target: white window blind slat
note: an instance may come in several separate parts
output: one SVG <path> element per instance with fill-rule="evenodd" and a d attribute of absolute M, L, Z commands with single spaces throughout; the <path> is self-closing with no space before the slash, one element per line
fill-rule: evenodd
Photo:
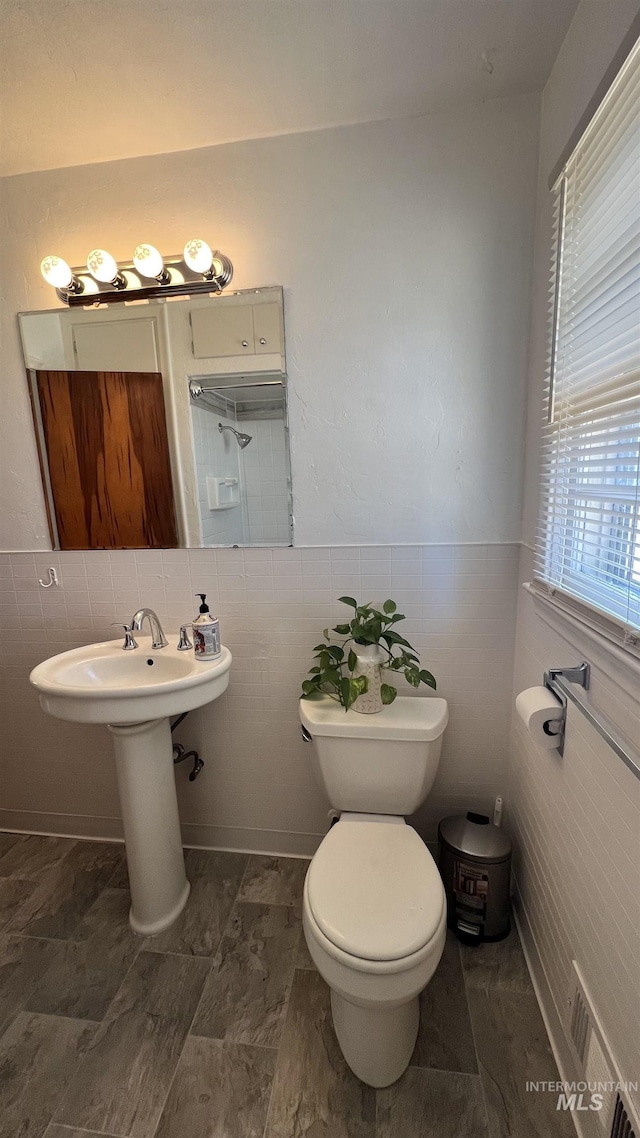
<path fill-rule="evenodd" d="M 550 295 L 551 330 L 542 443 L 542 486 L 536 560 L 537 582 L 552 591 L 558 589 L 620 621 L 629 631 L 640 628 L 640 42 L 635 47 L 563 170 L 558 184 L 553 217 L 553 272 Z"/>
<path fill-rule="evenodd" d="M 619 170 L 615 170 L 618 184 L 614 189 L 608 179 L 596 193 L 594 188 L 589 195 L 584 195 L 580 208 L 583 221 L 588 220 L 594 224 L 599 224 L 605 218 L 610 207 L 610 198 L 614 194 L 619 201 L 625 196 L 633 196 L 637 191 L 635 176 L 635 155 L 632 151 L 621 160 Z M 636 129 L 640 116 L 640 112 L 635 125 Z M 611 175 L 615 171 L 608 171 Z"/>
<path fill-rule="evenodd" d="M 598 281 L 604 268 L 616 266 L 621 256 L 626 254 L 630 241 L 632 244 L 635 231 L 627 213 L 619 217 L 618 210 L 622 204 L 616 199 L 610 207 L 617 214 L 609 225 L 598 229 L 597 241 L 595 237 L 588 245 L 567 250 L 573 257 L 574 278 L 582 285 Z M 573 291 L 568 299 L 572 307 L 577 302 Z M 576 222 L 581 219 L 575 218 Z"/>
<path fill-rule="evenodd" d="M 609 163 L 609 158 L 616 148 L 620 137 L 624 134 L 629 124 L 637 114 L 637 94 L 631 86 L 624 101 L 618 102 L 618 111 L 613 120 L 613 124 L 604 117 L 597 127 L 594 119 L 593 134 L 601 135 L 600 142 L 590 145 L 585 137 L 579 147 L 581 162 L 580 179 L 584 180 L 591 179 L 594 187 Z M 567 164 L 567 169 L 570 168 L 571 158 Z M 632 76 L 629 84 L 633 82 Z"/>

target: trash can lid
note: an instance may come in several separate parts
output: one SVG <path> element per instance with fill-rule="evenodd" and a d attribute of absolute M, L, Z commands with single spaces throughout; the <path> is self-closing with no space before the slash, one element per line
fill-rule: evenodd
<path fill-rule="evenodd" d="M 511 855 L 511 843 L 505 832 L 500 828 L 490 823 L 489 819 L 481 815 L 469 813 L 465 815 L 449 816 L 441 821 L 438 828 L 438 835 L 441 842 L 455 854 L 461 854 L 470 860 L 477 862 L 500 862 L 508 860 Z"/>

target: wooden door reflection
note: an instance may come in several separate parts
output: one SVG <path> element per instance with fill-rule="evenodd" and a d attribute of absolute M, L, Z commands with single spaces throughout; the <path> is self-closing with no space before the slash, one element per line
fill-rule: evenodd
<path fill-rule="evenodd" d="M 35 380 L 31 387 L 39 446 L 44 476 L 50 487 L 49 506 L 52 513 L 60 550 L 177 547 L 177 532 L 162 379 L 159 373 L 40 370 L 31 373 Z"/>

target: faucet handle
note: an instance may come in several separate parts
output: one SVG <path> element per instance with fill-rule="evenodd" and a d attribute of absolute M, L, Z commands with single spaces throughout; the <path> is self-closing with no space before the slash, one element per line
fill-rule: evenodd
<path fill-rule="evenodd" d="M 188 625 L 182 625 L 180 628 L 179 639 L 177 647 L 177 650 L 182 651 L 193 649 L 193 644 L 189 638 L 188 633 Z"/>
<path fill-rule="evenodd" d="M 131 626 L 118 622 L 112 622 L 112 626 L 123 628 L 125 634 L 125 638 L 122 647 L 123 650 L 132 650 L 138 648 L 138 645 L 133 635 Z"/>

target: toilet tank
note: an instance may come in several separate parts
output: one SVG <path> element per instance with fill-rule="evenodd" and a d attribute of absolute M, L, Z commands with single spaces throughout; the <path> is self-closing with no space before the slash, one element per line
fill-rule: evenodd
<path fill-rule="evenodd" d="M 437 772 L 443 734 L 448 722 L 448 704 L 440 697 L 399 697 L 379 713 L 366 715 L 344 708 L 327 695 L 300 701 L 300 717 L 305 737 L 309 739 L 314 773 L 335 808 L 342 811 L 404 815 L 412 814 L 428 795 Z"/>

